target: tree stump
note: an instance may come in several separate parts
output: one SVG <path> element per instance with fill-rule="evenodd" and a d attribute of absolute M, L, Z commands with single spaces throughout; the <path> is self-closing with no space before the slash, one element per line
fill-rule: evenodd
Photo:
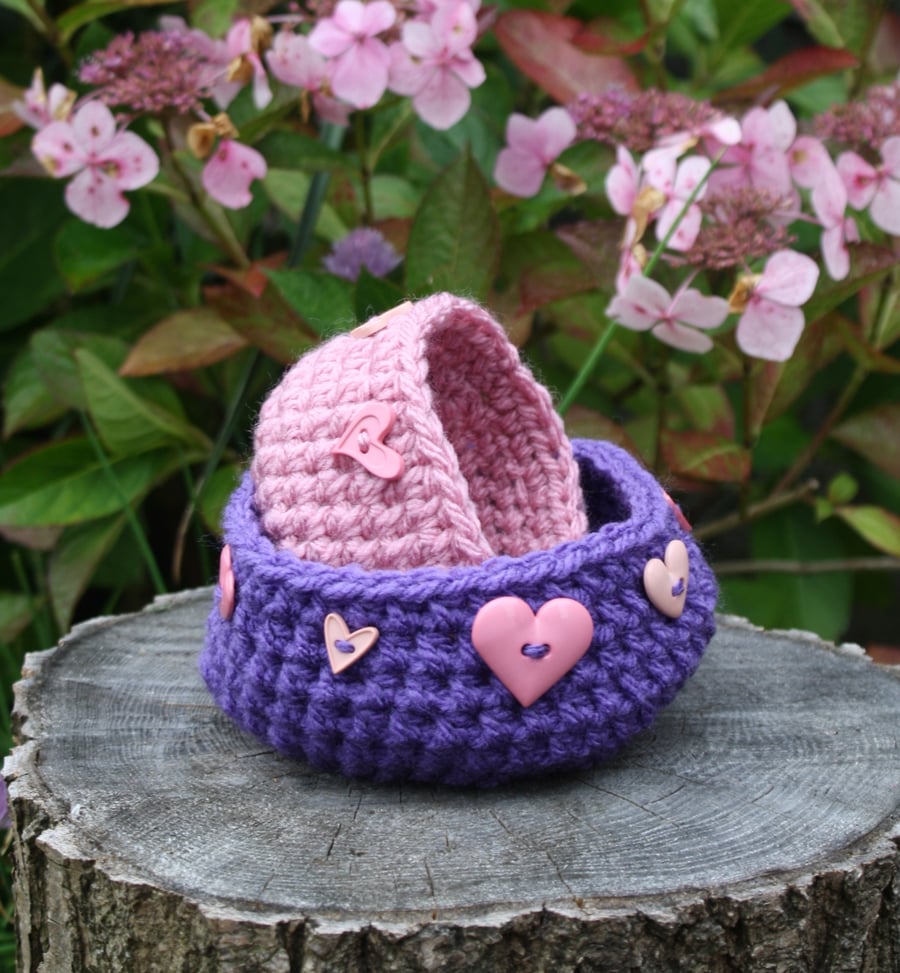
<path fill-rule="evenodd" d="M 589 772 L 479 792 L 415 786 L 376 787 L 310 771 L 241 733 L 212 705 L 195 666 L 212 592 L 204 590 L 163 598 L 140 614 L 86 622 L 54 649 L 29 656 L 15 702 L 18 746 L 6 764 L 14 817 L 15 889 L 22 973 L 142 973 L 428 971 L 653 973 L 659 971 L 898 972 L 900 963 L 900 679 L 860 657 L 861 649 L 829 646 L 803 632 L 764 633 L 735 618 L 724 618 L 699 670 L 674 704 L 616 760 Z"/>

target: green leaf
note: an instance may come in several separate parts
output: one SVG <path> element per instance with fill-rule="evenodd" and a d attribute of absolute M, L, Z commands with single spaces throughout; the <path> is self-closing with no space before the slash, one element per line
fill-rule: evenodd
<path fill-rule="evenodd" d="M 889 403 L 865 412 L 857 414 L 845 420 L 831 431 L 831 437 L 860 454 L 877 466 L 896 478 L 900 478 L 900 404 Z"/>
<path fill-rule="evenodd" d="M 70 8 L 57 19 L 57 27 L 64 41 L 68 41 L 75 32 L 81 27 L 105 16 L 135 7 L 165 5 L 169 0 L 118 0 L 85 0 L 87 1 Z"/>
<path fill-rule="evenodd" d="M 825 639 L 838 640 L 845 634 L 852 608 L 853 576 L 848 572 L 823 572 L 806 574 L 774 573 L 759 573 L 751 579 L 727 577 L 721 579 L 721 609 L 743 615 L 765 628 L 795 628 L 815 632 Z M 795 560 L 801 562 L 836 559 L 843 555 L 843 541 L 840 526 L 828 522 L 817 524 L 808 507 L 796 507 L 777 513 L 755 523 L 751 528 L 751 549 L 754 558 Z"/>
<path fill-rule="evenodd" d="M 835 509 L 835 515 L 839 517 L 871 545 L 886 553 L 895 557 L 900 557 L 900 517 L 880 507 L 872 505 L 862 505 L 858 506 L 843 506 Z"/>
<path fill-rule="evenodd" d="M 106 447 L 115 455 L 126 456 L 150 451 L 161 447 L 178 445 L 206 454 L 212 445 L 204 433 L 179 416 L 171 413 L 154 402 L 139 395 L 101 360 L 85 348 L 75 353 L 86 397 L 88 410 Z"/>
<path fill-rule="evenodd" d="M 121 376 L 144 376 L 203 367 L 229 357 L 246 346 L 246 340 L 231 327 L 213 308 L 202 306 L 173 313 L 157 323 L 136 342 L 119 370 Z"/>
<path fill-rule="evenodd" d="M 499 227 L 487 183 L 470 155 L 465 154 L 438 176 L 424 197 L 411 228 L 406 258 L 406 290 L 412 294 L 425 294 L 445 290 L 483 300 L 489 291 L 498 257 L 500 240 Z"/>
<path fill-rule="evenodd" d="M 105 517 L 118 512 L 122 506 L 119 495 L 109 482 L 108 475 L 89 442 L 84 437 L 50 444 L 26 455 L 0 474 L 0 524 L 21 527 L 69 525 Z M 134 503 L 174 469 L 177 459 L 171 450 L 160 450 L 139 455 L 110 459 L 109 464 L 128 503 Z"/>
<path fill-rule="evenodd" d="M 853 500 L 857 493 L 859 488 L 857 481 L 849 473 L 840 473 L 831 480 L 826 490 L 828 501 L 834 505 L 846 504 Z"/>
<path fill-rule="evenodd" d="M 842 281 L 833 281 L 825 274 L 820 275 L 818 285 L 810 300 L 803 308 L 807 322 L 812 322 L 823 316 L 859 292 L 861 288 L 878 280 L 895 267 L 898 259 L 891 248 L 869 243 L 859 243 L 850 247 L 851 267 L 849 274 Z"/>
<path fill-rule="evenodd" d="M 844 47 L 845 41 L 835 21 L 827 9 L 827 3 L 820 2 L 820 0 L 792 0 L 792 6 L 803 20 L 812 36 L 821 43 L 833 47 Z"/>
<path fill-rule="evenodd" d="M 396 306 L 403 301 L 404 295 L 402 289 L 390 281 L 373 276 L 363 267 L 356 283 L 354 294 L 354 305 L 356 320 L 361 322 Z"/>
<path fill-rule="evenodd" d="M 265 157 L 268 165 L 275 169 L 303 170 L 313 172 L 348 168 L 351 164 L 349 158 L 339 151 L 331 148 L 318 139 L 296 132 L 276 131 L 269 134 L 255 146 Z"/>
<path fill-rule="evenodd" d="M 6 179 L 0 183 L 0 271 L 0 332 L 17 326 L 44 309 L 65 291 L 65 284 L 50 260 L 54 234 L 67 215 L 62 199 L 62 186 L 50 181 Z"/>
<path fill-rule="evenodd" d="M 239 0 L 189 0 L 190 21 L 193 26 L 203 31 L 212 37 L 223 37 L 227 32 L 240 6 Z"/>
<path fill-rule="evenodd" d="M 288 304 L 316 334 L 323 336 L 332 334 L 345 329 L 356 322 L 352 293 L 352 286 L 349 282 L 330 274 L 297 269 L 293 270 L 268 270 L 267 275 Z"/>
<path fill-rule="evenodd" d="M 273 204 L 293 221 L 298 222 L 306 202 L 312 179 L 310 175 L 300 170 L 280 169 L 270 167 L 263 182 L 264 189 Z M 349 230 L 331 205 L 325 201 L 321 208 L 315 229 L 317 234 L 330 242 L 334 242 L 344 237 Z"/>
<path fill-rule="evenodd" d="M 27 0 L 0 0 L 0 6 L 13 10 L 28 20 L 34 28 L 42 34 L 46 33 L 46 27 Z M 42 0 L 35 5 L 42 9 L 46 6 Z"/>
<path fill-rule="evenodd" d="M 112 550 L 126 523 L 125 515 L 115 515 L 108 518 L 74 526 L 65 530 L 50 559 L 48 571 L 48 583 L 51 605 L 60 631 L 65 632 L 69 629 L 75 606 L 89 585 L 98 567 Z"/>
<path fill-rule="evenodd" d="M 744 482 L 749 475 L 751 466 L 751 457 L 748 451 L 729 439 L 714 433 L 691 431 L 680 432 L 664 428 L 661 438 L 662 455 L 670 470 L 678 475 L 711 482 Z"/>
<path fill-rule="evenodd" d="M 780 1 L 736 3 L 731 0 L 715 0 L 716 14 L 718 25 L 718 41 L 710 47 L 708 54 L 711 70 L 716 70 L 719 65 L 725 65 L 737 50 L 756 41 L 790 14 L 790 5 Z"/>
<path fill-rule="evenodd" d="M 42 426 L 58 417 L 64 410 L 46 387 L 36 366 L 31 350 L 27 346 L 14 360 L 7 373 L 3 393 L 3 435 L 7 438 L 17 431 Z"/>
<path fill-rule="evenodd" d="M 86 349 L 113 369 L 118 367 L 127 352 L 127 344 L 119 338 L 110 335 L 90 334 L 74 331 L 63 331 L 52 327 L 33 333 L 30 343 L 37 371 L 52 396 L 63 406 L 84 411 L 87 405 L 76 357 L 78 350 Z"/>
<path fill-rule="evenodd" d="M 237 487 L 243 472 L 243 467 L 235 464 L 231 464 L 217 468 L 201 490 L 198 501 L 198 508 L 202 519 L 207 528 L 218 535 L 222 533 L 222 513 L 233 491 Z"/>
<path fill-rule="evenodd" d="M 123 265 L 134 259 L 140 251 L 140 239 L 129 227 L 122 225 L 108 229 L 101 229 L 77 220 L 71 220 L 64 225 L 56 240 L 55 252 L 58 266 L 71 291 L 75 293 L 87 289 L 101 281 Z"/>
<path fill-rule="evenodd" d="M 0 591 L 0 643 L 10 643 L 26 628 L 32 619 L 34 607 L 31 598 L 24 594 L 5 591 Z"/>
<path fill-rule="evenodd" d="M 733 409 L 724 389 L 721 385 L 707 385 L 691 383 L 678 388 L 675 393 L 676 398 L 690 424 L 690 428 L 702 432 L 715 434 L 730 439 L 734 437 L 735 423 Z"/>

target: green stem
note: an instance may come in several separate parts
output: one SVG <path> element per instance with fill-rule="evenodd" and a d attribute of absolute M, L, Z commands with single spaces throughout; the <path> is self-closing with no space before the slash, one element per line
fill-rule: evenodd
<path fill-rule="evenodd" d="M 745 513 L 735 512 L 714 521 L 710 521 L 696 526 L 692 532 L 696 540 L 703 540 L 719 535 L 749 522 L 806 499 L 818 490 L 819 484 L 817 480 L 811 479 L 800 486 L 788 491 L 773 495 L 755 504 L 749 505 Z"/>
<path fill-rule="evenodd" d="M 371 191 L 371 174 L 370 165 L 367 159 L 365 128 L 365 122 L 363 114 L 357 111 L 354 118 L 354 134 L 359 163 L 360 175 L 364 206 L 363 221 L 365 225 L 370 225 L 374 220 L 374 210 Z"/>
<path fill-rule="evenodd" d="M 315 173 L 312 179 L 298 226 L 297 233 L 292 245 L 286 266 L 292 268 L 298 266 L 312 239 L 314 230 L 326 195 L 330 174 L 326 169 Z M 321 139 L 328 148 L 337 149 L 340 145 L 345 131 L 344 127 L 325 123 L 322 128 Z"/>
<path fill-rule="evenodd" d="M 150 576 L 157 594 L 165 594 L 167 590 L 145 533 L 138 520 L 135 512 L 125 494 L 87 415 L 82 411 L 80 415 L 82 424 L 100 465 L 111 485 L 120 503 L 122 511 L 131 530 Z"/>
<path fill-rule="evenodd" d="M 801 575 L 829 572 L 886 571 L 900 571 L 900 558 L 884 557 L 865 557 L 808 561 L 781 559 L 756 559 L 715 562 L 712 566 L 717 576 L 760 573 L 759 572 L 796 574 Z"/>

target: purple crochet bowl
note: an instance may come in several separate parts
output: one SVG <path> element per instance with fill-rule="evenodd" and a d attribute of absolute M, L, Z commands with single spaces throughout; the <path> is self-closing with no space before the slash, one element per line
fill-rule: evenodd
<path fill-rule="evenodd" d="M 583 537 L 516 557 L 496 556 L 475 566 L 366 571 L 354 565 L 331 567 L 276 548 L 261 529 L 249 473 L 231 499 L 223 519 L 237 594 L 232 614 L 222 617 L 219 587 L 199 667 L 217 704 L 242 728 L 289 756 L 304 759 L 316 768 L 380 782 L 421 781 L 489 787 L 518 778 L 588 767 L 616 753 L 669 702 L 695 669 L 713 633 L 717 588 L 714 576 L 656 480 L 623 450 L 605 442 L 573 441 L 590 529 Z M 503 680 L 502 647 L 487 648 L 475 621 L 482 609 L 521 598 L 529 625 L 546 605 L 574 606 L 587 623 L 586 649 L 559 678 L 523 704 Z M 325 620 L 337 614 L 350 630 L 376 630 L 377 641 L 348 667 L 335 671 Z M 541 670 L 543 655 L 558 653 L 555 645 L 518 644 L 511 632 L 517 666 Z M 353 652 L 346 635 L 335 642 L 342 651 Z M 552 611 L 546 611 L 543 632 L 552 630 Z"/>

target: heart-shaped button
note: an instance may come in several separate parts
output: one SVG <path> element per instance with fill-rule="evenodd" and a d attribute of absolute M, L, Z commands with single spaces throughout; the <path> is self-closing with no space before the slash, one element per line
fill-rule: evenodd
<path fill-rule="evenodd" d="M 689 558 L 687 549 L 683 541 L 675 539 L 668 543 L 663 560 L 656 558 L 650 559 L 644 567 L 643 581 L 645 590 L 649 600 L 661 613 L 672 619 L 678 619 L 683 612 L 689 580 Z"/>
<path fill-rule="evenodd" d="M 219 579 L 220 594 L 219 609 L 220 616 L 226 621 L 230 619 L 234 611 L 235 599 L 235 582 L 232 565 L 232 557 L 230 545 L 225 544 L 220 554 Z"/>
<path fill-rule="evenodd" d="M 367 626 L 351 632 L 342 616 L 337 613 L 330 613 L 325 617 L 324 632 L 327 651 L 333 673 L 338 674 L 362 658 L 376 642 L 380 633 L 374 626 Z"/>
<path fill-rule="evenodd" d="M 368 403 L 360 409 L 332 449 L 332 453 L 345 455 L 357 461 L 368 471 L 374 475 L 387 480 L 395 480 L 401 477 L 404 471 L 404 462 L 401 454 L 383 443 L 393 426 L 396 416 L 394 408 L 386 403 L 374 401 Z"/>
<path fill-rule="evenodd" d="M 590 613 L 580 602 L 567 598 L 557 598 L 544 603 L 535 614 L 526 602 L 517 597 L 505 596 L 490 601 L 479 610 L 473 623 L 471 635 L 475 649 L 491 670 L 523 707 L 528 707 L 560 680 L 587 651 L 593 636 L 594 624 Z"/>

